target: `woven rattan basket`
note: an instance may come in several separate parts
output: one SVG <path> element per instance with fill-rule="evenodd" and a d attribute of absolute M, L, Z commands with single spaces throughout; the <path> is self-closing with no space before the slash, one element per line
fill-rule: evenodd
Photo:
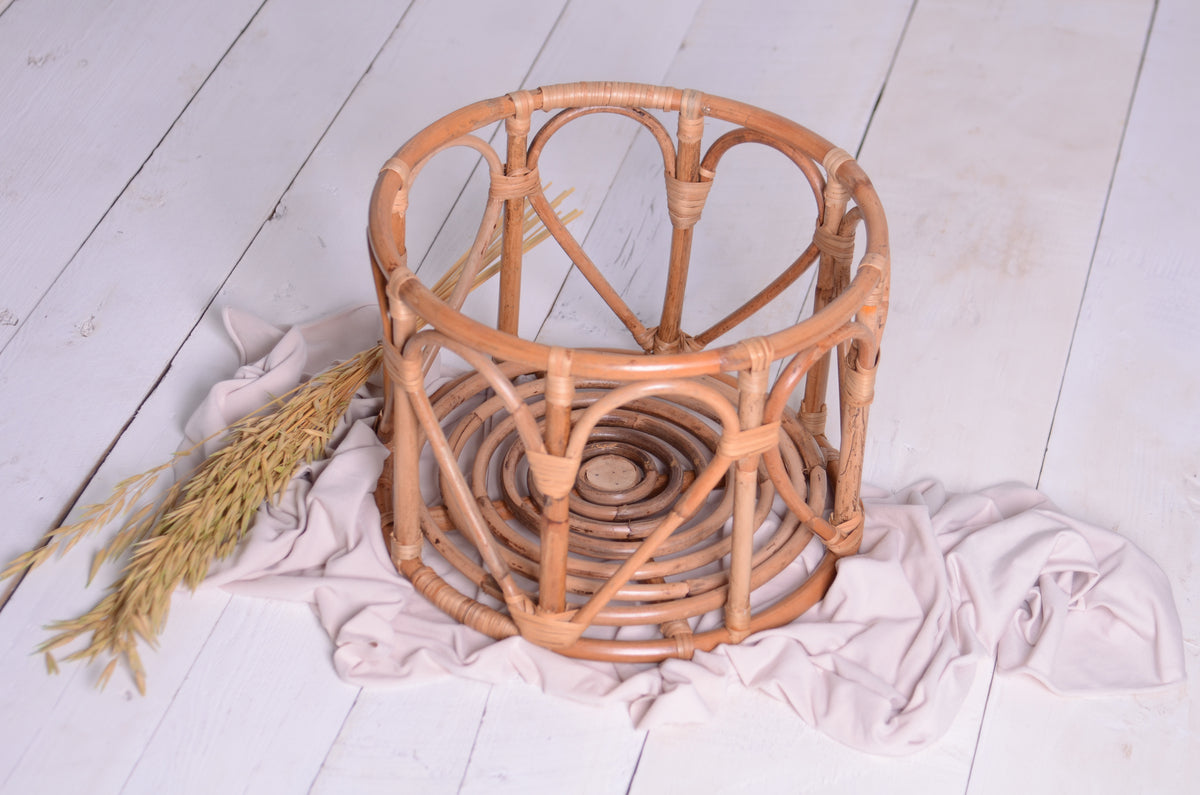
<path fill-rule="evenodd" d="M 645 661 L 684 657 L 792 620 L 821 598 L 834 578 L 836 558 L 857 552 L 863 523 L 860 490 L 865 433 L 887 303 L 889 256 L 885 215 L 869 179 L 849 155 L 798 124 L 752 106 L 700 92 L 626 83 L 573 83 L 511 93 L 454 111 L 412 138 L 382 168 L 370 203 L 369 240 L 384 320 L 387 399 L 380 432 L 394 451 L 378 492 L 393 560 L 421 593 L 457 620 L 498 639 L 516 634 L 568 655 L 602 660 Z M 665 298 L 655 327 L 643 324 L 556 216 L 541 188 L 540 154 L 558 130 L 586 114 L 614 113 L 646 128 L 661 149 L 672 234 Z M 680 330 L 693 232 L 724 153 L 745 142 L 772 147 L 786 156 L 811 186 L 816 202 L 813 242 L 761 292 L 706 331 L 690 336 Z M 428 160 L 450 147 L 468 147 L 482 153 L 492 180 L 476 243 L 454 296 L 442 302 L 406 266 L 405 228 L 410 189 Z M 623 352 L 550 346 L 517 337 L 522 278 L 522 220 L 528 202 L 576 267 L 631 333 L 631 350 Z M 781 330 L 712 349 L 706 347 L 770 303 L 814 263 L 819 263 L 813 314 Z M 503 225 L 499 301 L 494 328 L 459 311 L 495 226 Z M 474 369 L 428 395 L 425 383 L 427 364 L 441 350 L 450 350 Z M 835 360 L 839 445 L 826 438 L 826 398 L 831 360 Z M 795 572 L 800 555 L 816 538 L 825 554 L 785 588 L 763 586 Z M 422 498 L 420 458 L 427 447 L 437 463 L 438 496 Z M 504 158 L 473 132 L 501 120 L 506 126 Z M 706 118 L 722 120 L 730 129 L 702 148 Z M 865 252 L 855 265 L 855 230 L 865 227 Z M 772 516 L 772 504 L 784 505 L 782 519 Z"/>

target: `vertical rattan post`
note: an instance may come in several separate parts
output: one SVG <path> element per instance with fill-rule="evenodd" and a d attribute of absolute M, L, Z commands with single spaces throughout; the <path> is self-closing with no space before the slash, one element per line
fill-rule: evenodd
<path fill-rule="evenodd" d="M 547 613 L 560 613 L 565 610 L 565 590 L 569 532 L 569 489 L 565 492 L 546 496 L 539 568 L 539 611 Z M 545 395 L 546 407 L 544 436 L 547 454 L 560 457 L 565 454 L 570 430 L 570 418 L 575 389 L 570 372 L 571 351 L 556 347 L 551 350 L 547 374 Z"/>
<path fill-rule="evenodd" d="M 757 478 L 760 456 L 759 452 L 746 452 L 738 458 L 734 466 L 734 498 L 732 520 L 732 540 L 729 573 L 729 591 L 725 608 L 725 623 L 733 642 L 738 642 L 749 634 L 751 614 L 750 599 L 754 533 L 756 529 L 755 510 L 757 503 Z M 738 374 L 738 413 L 742 433 L 758 429 L 762 424 L 770 364 L 773 358 L 770 345 L 764 338 L 756 337 L 743 341 L 750 353 L 752 366 Z"/>
<path fill-rule="evenodd" d="M 851 238 L 849 255 L 845 255 L 843 242 L 838 233 L 850 195 L 846 187 L 838 180 L 834 171 L 829 171 L 824 192 L 822 222 L 814 234 L 814 240 L 820 251 L 818 274 L 814 298 L 814 313 L 820 312 L 838 293 L 837 275 L 841 256 L 853 256 L 853 239 Z M 826 404 L 831 353 L 827 353 L 812 366 L 807 376 L 800 416 L 808 431 L 820 441 L 825 439 Z M 841 149 L 834 149 L 826 159 L 826 165 L 836 166 L 842 159 L 833 153 L 845 154 Z"/>
<path fill-rule="evenodd" d="M 673 228 L 666 289 L 662 314 L 654 342 L 654 352 L 677 352 L 680 347 L 680 325 L 690 259 L 694 225 L 699 216 L 699 207 L 692 213 L 685 184 L 700 182 L 700 162 L 703 121 L 700 92 L 684 90 L 678 120 L 678 143 L 674 179 L 667 178 L 667 197 Z"/>
<path fill-rule="evenodd" d="M 514 335 L 518 334 L 522 269 L 523 235 L 525 196 L 507 198 L 505 205 L 499 290 L 500 294 L 497 325 L 500 330 Z M 510 95 L 515 105 L 515 114 L 506 119 L 507 151 L 505 173 L 509 178 L 522 176 L 528 173 L 526 164 L 528 135 L 533 101 L 531 92 L 515 92 Z"/>
<path fill-rule="evenodd" d="M 395 561 L 412 560 L 420 557 L 422 542 L 419 513 L 409 507 L 421 504 L 419 461 L 420 451 L 419 425 L 408 396 L 400 379 L 397 352 L 403 349 L 404 345 L 416 330 L 417 316 L 402 302 L 393 302 L 390 308 L 393 332 L 392 345 L 385 349 L 387 375 L 393 401 L 394 420 L 393 429 L 394 482 L 393 488 L 394 532 L 391 554 Z"/>
<path fill-rule="evenodd" d="M 845 362 L 840 374 L 841 390 L 841 455 L 838 462 L 832 518 L 832 523 L 838 526 L 842 539 L 831 547 L 839 554 L 851 554 L 857 551 L 863 520 L 860 493 L 869 409 L 873 399 L 875 367 L 862 368 L 852 359 Z"/>
<path fill-rule="evenodd" d="M 869 410 L 872 403 L 879 352 L 878 343 L 886 317 L 888 263 L 876 254 L 870 253 L 864 257 L 861 268 L 879 271 L 880 279 L 856 315 L 859 322 L 869 330 L 871 343 L 867 344 L 860 340 L 849 346 L 841 360 L 840 379 L 842 434 L 841 445 L 843 453 L 839 462 L 832 519 L 841 528 L 843 535 L 850 534 L 849 553 L 857 552 L 858 542 L 853 536 L 861 533 L 863 519 L 860 494 Z"/>

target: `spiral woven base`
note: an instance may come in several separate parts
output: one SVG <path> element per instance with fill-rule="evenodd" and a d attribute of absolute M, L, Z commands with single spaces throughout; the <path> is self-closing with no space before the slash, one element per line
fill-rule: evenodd
<path fill-rule="evenodd" d="M 606 414 L 589 436 L 569 498 L 567 577 L 568 602 L 577 605 L 596 592 L 666 516 L 712 459 L 721 439 L 715 416 L 697 402 L 656 397 L 637 400 Z M 597 628 L 637 625 L 657 626 L 656 637 L 615 640 L 611 629 L 594 629 L 572 640 L 575 654 L 594 659 L 653 661 L 691 654 L 730 640 L 727 629 L 693 633 L 697 617 L 722 607 L 727 593 L 733 499 L 732 472 L 680 529 L 675 532 L 590 623 Z M 514 420 L 482 375 L 470 372 L 438 390 L 430 401 L 504 560 L 526 588 L 537 590 L 545 497 L 537 488 Z M 421 511 L 422 532 L 438 554 L 479 589 L 474 598 L 459 592 L 427 566 L 397 561 L 423 595 L 472 627 L 498 638 L 518 633 L 518 625 L 504 610 L 503 594 L 482 565 L 475 547 L 453 519 L 444 477 L 438 477 L 438 493 Z M 751 572 L 752 588 L 757 588 L 792 565 L 814 537 L 796 515 L 785 508 L 781 518 L 771 515 L 776 491 L 765 468 L 760 465 L 754 525 L 758 528 Z M 812 458 L 819 444 L 789 410 L 782 425 L 781 452 L 793 470 L 793 482 L 817 516 L 823 514 L 828 497 L 825 469 Z M 821 598 L 832 579 L 832 554 L 806 576 L 793 575 L 792 589 L 752 618 L 753 631 L 791 621 Z M 544 425 L 546 376 L 504 367 L 534 416 Z M 575 418 L 618 384 L 610 381 L 577 382 L 572 408 Z M 736 402 L 736 383 L 708 376 L 702 381 Z M 377 490 L 391 535 L 390 487 Z M 382 485 L 390 485 L 390 464 Z"/>

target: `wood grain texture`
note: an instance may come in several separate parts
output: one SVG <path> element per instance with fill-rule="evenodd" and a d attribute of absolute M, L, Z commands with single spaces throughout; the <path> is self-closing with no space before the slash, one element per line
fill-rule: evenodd
<path fill-rule="evenodd" d="M 394 793 L 402 786 L 408 791 L 433 794 L 458 792 L 488 701 L 491 686 L 454 677 L 412 688 L 368 688 L 361 690 L 336 740 L 330 748 L 310 791 L 315 795 L 339 793 Z"/>
<path fill-rule="evenodd" d="M 1189 343 L 1200 331 L 1193 308 L 1200 284 L 1186 236 L 1194 224 L 1196 199 L 1188 192 L 1200 177 L 1200 157 L 1193 143 L 1200 134 L 1200 119 L 1180 109 L 1200 107 L 1200 86 L 1183 76 L 1194 72 L 1194 41 L 1200 33 L 1200 10 L 1192 3 L 1163 0 L 1157 10 L 1081 311 L 1039 485 L 1067 512 L 1110 528 L 1135 541 L 1163 567 L 1173 586 L 1184 629 L 1188 672 L 1193 684 L 1200 675 L 1200 616 L 1195 575 L 1200 559 L 1195 537 L 1200 515 L 1200 425 L 1194 409 L 1200 393 L 1200 364 Z M 1199 705 L 1194 684 L 1135 698 L 1062 700 L 1021 679 L 996 679 L 985 721 L 970 791 L 974 793 L 1144 790 L 1148 792 L 1184 792 L 1193 787 L 1200 772 L 1200 732 L 1194 719 Z"/>
<path fill-rule="evenodd" d="M 650 732 L 629 791 L 633 795 L 654 793 L 749 792 L 869 793 L 880 792 L 960 793 L 965 790 L 976 738 L 988 692 L 988 669 L 981 670 L 954 725 L 940 743 L 910 756 L 895 758 L 868 756 L 840 744 L 802 722 L 788 706 L 760 693 L 732 688 L 710 724 L 662 727 Z"/>
<path fill-rule="evenodd" d="M 885 203 L 893 236 L 893 298 L 867 453 L 867 481 L 895 488 L 926 475 L 942 478 L 951 489 L 970 489 L 1005 480 L 1036 480 L 1064 365 L 1153 2 L 1108 2 L 1085 8 L 1074 3 L 1025 0 L 1000 4 L 966 4 L 932 1 L 919 4 L 860 157 Z M 964 457 L 963 444 L 982 452 Z"/>
<path fill-rule="evenodd" d="M 548 696 L 528 685 L 493 688 L 459 792 L 479 794 L 545 792 L 598 793 L 619 793 L 625 791 L 637 761 L 643 733 L 631 731 L 627 712 L 618 705 L 603 708 L 573 703 Z M 518 732 L 512 730 L 518 719 L 525 730 Z"/>
<path fill-rule="evenodd" d="M 0 105 L 6 109 L 0 125 L 0 253 L 0 351 L 8 343 L 139 168 L 223 56 L 229 44 L 257 11 L 262 1 L 148 3 L 138 0 L 81 4 L 63 0 L 43 3 L 21 3 L 6 12 L 0 28 Z"/>
<path fill-rule="evenodd" d="M 161 791 L 163 777 L 175 769 L 201 770 L 217 762 L 257 783 L 247 791 L 302 791 L 314 778 L 358 692 L 339 683 L 331 670 L 329 642 L 306 610 L 282 610 L 268 602 L 223 597 L 214 610 L 207 597 L 196 611 L 191 600 L 181 600 L 172 608 L 171 627 L 200 643 L 183 645 L 180 670 L 148 660 L 152 697 L 138 700 L 118 754 L 134 754 L 135 768 L 124 771 L 135 791 Z M 402 8 L 388 26 L 375 24 L 380 41 L 388 39 L 372 70 L 325 139 L 333 158 L 364 145 L 368 151 L 357 154 L 366 172 L 319 170 L 324 154 L 316 153 L 308 160 L 316 171 L 297 176 L 280 206 L 292 208 L 279 215 L 290 220 L 292 233 L 260 234 L 210 316 L 190 337 L 174 367 L 141 411 L 125 437 L 134 440 L 166 424 L 178 439 L 180 405 L 195 404 L 191 389 L 233 369 L 232 352 L 216 317 L 224 301 L 263 304 L 261 284 L 276 292 L 293 280 L 316 292 L 285 292 L 275 303 L 285 321 L 313 316 L 305 303 L 336 300 L 340 289 L 362 292 L 359 301 L 370 300 L 370 286 L 362 252 L 362 204 L 350 219 L 326 211 L 327 196 L 353 192 L 357 183 L 368 184 L 398 135 L 414 131 L 421 122 L 410 115 L 409 106 L 433 104 L 446 86 L 465 79 L 462 72 L 443 71 L 446 82 L 406 80 L 431 52 L 473 52 L 483 47 L 512 6 L 478 16 L 467 26 L 451 6 L 425 2 L 390 35 Z M 28 623 L 14 640 L 13 653 L 25 655 L 42 634 L 37 625 L 61 613 L 52 592 L 30 608 L 17 609 L 36 595 L 23 587 L 0 618 L 24 616 Z M 553 14 L 539 26 L 522 26 L 525 41 L 508 66 L 510 83 L 522 79 L 554 21 Z M 81 731 L 110 721 L 101 703 L 86 697 L 69 701 L 96 707 L 70 708 L 72 724 Z M 24 758 L 13 781 L 41 776 L 49 749 L 38 743 Z M 199 707 L 216 690 L 239 693 L 197 727 L 193 721 Z M 349 243 L 331 265 L 316 254 L 324 237 Z M 230 670 L 230 660 L 244 657 L 238 647 L 261 647 L 264 656 Z M 311 250 L 300 261 L 321 269 L 296 275 L 294 252 L 301 247 Z M 253 778 L 266 773 L 261 756 L 269 751 L 280 780 Z M 112 746 L 112 738 L 97 729 L 80 743 Z M 93 672 L 74 668 L 68 673 L 86 689 Z M 83 576 L 77 572 L 64 581 L 74 594 Z M 312 700 L 301 695 L 309 687 L 319 688 L 324 696 Z M 277 653 L 298 643 L 309 643 L 305 651 Z M 364 120 L 373 137 L 373 141 L 362 142 Z M 338 178 L 332 185 L 319 175 L 337 172 Z M 242 730 L 248 725 L 256 725 L 251 742 Z M 208 779 L 195 777 L 195 786 L 202 792 Z M 60 732 L 49 732 L 46 743 L 57 742 Z M 114 467 L 129 472 L 129 464 L 114 460 Z M 118 445 L 113 458 L 124 459 L 125 452 Z M 40 680 L 62 686 L 39 671 Z M 397 721 L 411 720 L 411 715 L 396 713 Z M 365 53 L 364 70 L 376 51 Z M 391 116 L 381 122 L 379 107 Z"/>
<path fill-rule="evenodd" d="M 382 1 L 335 9 L 289 1 L 271 3 L 233 45 L 231 52 L 68 270 L 70 276 L 43 305 L 47 314 L 22 328 L 0 360 L 0 376 L 23 387 L 5 390 L 3 490 L 9 515 L 24 524 L 27 540 L 11 532 L 5 544 L 30 543 L 74 488 L 133 411 L 239 257 L 404 11 Z M 86 551 L 80 557 L 26 579 L 0 615 L 6 663 L 19 675 L 5 691 L 6 729 L 17 729 L 35 714 L 41 731 L 14 731 L 0 749 L 0 779 L 17 791 L 37 791 L 39 781 L 53 781 L 55 790 L 117 791 L 138 761 L 153 763 L 145 748 L 229 599 L 210 595 L 176 604 L 164 643 L 183 636 L 180 656 L 151 667 L 159 689 L 146 699 L 135 698 L 120 676 L 103 696 L 94 697 L 95 672 L 77 666 L 55 679 L 30 666 L 29 651 L 45 637 L 44 623 L 73 615 L 100 597 L 97 591 L 83 592 Z M 160 462 L 180 441 L 181 395 L 177 393 L 143 415 L 143 423 L 125 436 L 148 445 Z M 98 500 L 119 478 L 147 467 L 132 450 L 113 450 L 113 470 L 100 476 L 88 496 Z M 94 397 L 86 411 L 76 411 L 81 396 L 54 395 L 63 371 L 81 378 L 81 394 Z M 92 307 L 92 331 L 58 331 L 81 307 Z M 336 67 L 312 63 L 311 52 L 326 46 L 344 52 Z M 61 764 L 64 736 L 84 764 Z"/>
<path fill-rule="evenodd" d="M 307 6 L 300 0 L 273 0 L 242 35 L 171 132 L 137 174 L 39 306 L 39 314 L 22 325 L 0 358 L 0 433 L 5 452 L 0 455 L 0 490 L 14 494 L 7 509 L 16 530 L 0 541 L 0 555 L 7 558 L 36 539 L 70 503 L 72 495 L 137 408 L 264 222 L 268 220 L 291 180 L 404 10 L 382 0 L 356 3 L 341 10 Z M 78 410 L 78 393 L 63 388 L 64 374 L 90 396 L 86 413 Z M 311 52 L 330 48 L 346 54 L 329 63 L 312 59 Z M 173 46 L 166 37 L 157 46 Z"/>
<path fill-rule="evenodd" d="M 303 791 L 315 779 L 323 757 L 318 753 L 304 753 L 305 749 L 329 748 L 357 688 L 329 678 L 329 644 L 306 605 L 240 599 L 231 601 L 163 716 L 121 791 L 135 793 L 177 792 L 181 793 Z M 230 675 L 229 659 L 238 659 L 238 669 L 260 672 L 253 676 Z M 321 688 L 308 687 L 317 676 L 325 680 Z M 259 637 L 269 642 L 246 642 Z"/>

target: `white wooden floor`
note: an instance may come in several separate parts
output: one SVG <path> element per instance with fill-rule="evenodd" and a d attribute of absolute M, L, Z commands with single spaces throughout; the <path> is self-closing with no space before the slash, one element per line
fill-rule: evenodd
<path fill-rule="evenodd" d="M 843 3 L 788 0 L 541 1 L 323 0 L 0 0 L 0 507 L 5 518 L 0 557 L 17 555 L 72 509 L 167 456 L 205 387 L 234 368 L 234 353 L 220 332 L 219 309 L 237 305 L 285 324 L 372 299 L 363 239 L 367 201 L 377 167 L 412 133 L 449 109 L 522 86 L 593 78 L 665 83 L 733 96 L 793 117 L 859 156 L 888 209 L 894 256 L 892 308 L 868 446 L 868 480 L 894 488 L 930 474 L 963 491 L 1007 480 L 1036 483 L 1068 512 L 1133 537 L 1167 570 L 1183 617 L 1192 680 L 1200 673 L 1200 544 L 1200 357 L 1195 354 L 1200 273 L 1187 246 L 1200 215 L 1200 5 L 1190 0 L 860 0 Z M 150 694 L 139 698 L 123 675 L 97 693 L 94 670 L 72 666 L 50 678 L 32 650 L 44 624 L 90 607 L 102 591 L 83 589 L 86 553 L 27 576 L 0 610 L 0 790 L 13 793 L 578 792 L 1191 792 L 1200 775 L 1200 699 L 1183 687 L 1153 696 L 1065 700 L 1026 680 L 981 673 L 966 709 L 943 741 L 907 759 L 871 758 L 828 741 L 767 697 L 733 692 L 721 715 L 709 724 L 637 732 L 622 713 L 555 701 L 530 688 L 451 681 L 424 688 L 360 690 L 334 678 L 328 641 L 306 608 L 208 593 L 177 599 L 161 650 L 148 659 Z M 555 185 L 575 187 L 590 250 L 635 306 L 659 294 L 663 223 L 637 197 L 654 174 L 624 126 L 597 126 L 561 151 L 576 154 Z M 754 290 L 754 267 L 773 275 L 811 222 L 787 203 L 795 189 L 748 156 L 745 182 L 712 195 L 728 223 L 708 229 L 695 266 L 696 318 L 732 305 L 732 289 Z M 545 251 L 543 289 L 523 309 L 531 334 L 566 335 L 591 313 L 561 259 Z M 431 263 L 465 246 L 454 197 L 474 189 L 467 159 L 447 166 L 422 200 Z M 804 302 L 808 284 L 795 288 L 789 312 Z"/>

